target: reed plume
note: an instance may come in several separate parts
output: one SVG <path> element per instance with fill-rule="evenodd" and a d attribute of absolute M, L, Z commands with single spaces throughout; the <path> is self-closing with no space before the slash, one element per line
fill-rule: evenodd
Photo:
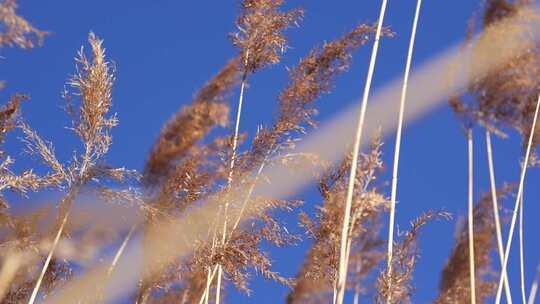
<path fill-rule="evenodd" d="M 398 124 L 396 132 L 396 136 L 394 152 L 391 187 L 389 225 L 387 253 L 387 276 L 392 278 L 394 232 L 396 207 L 399 163 L 403 122 L 408 85 L 409 76 L 413 55 L 417 29 L 422 2 L 421 0 L 417 0 L 417 3 L 410 38 L 408 52 L 403 81 L 398 118 Z M 392 292 L 387 292 L 388 297 L 387 302 L 391 302 Z M 391 285 L 387 288 L 391 289 Z"/>
<path fill-rule="evenodd" d="M 173 171 L 176 164 L 189 154 L 191 148 L 195 146 L 215 127 L 225 127 L 228 122 L 229 107 L 227 103 L 227 98 L 233 88 L 238 84 L 240 76 L 240 57 L 235 57 L 228 62 L 217 74 L 196 93 L 190 106 L 183 107 L 164 125 L 156 142 L 151 149 L 145 165 L 144 174 L 144 180 L 147 185 L 157 184 L 161 178 L 168 176 Z"/>
<path fill-rule="evenodd" d="M 17 9 L 18 5 L 16 0 L 2 0 L 0 3 L 0 22 L 4 25 L 0 33 L 0 46 L 17 47 L 24 49 L 32 48 L 43 43 L 44 37 L 48 35 L 48 32 L 35 28 L 30 22 L 17 14 Z"/>
<path fill-rule="evenodd" d="M 538 45 L 532 35 L 532 22 L 538 18 L 534 12 L 523 10 L 531 2 L 527 0 L 512 1 L 508 0 L 491 0 L 486 2 L 482 21 L 482 27 L 487 28 L 496 23 L 516 16 L 520 11 L 519 19 L 521 23 L 515 25 L 514 29 L 519 31 L 522 38 L 527 47 L 514 55 L 503 65 L 495 69 L 486 75 L 475 79 L 470 83 L 468 91 L 473 94 L 474 98 L 466 103 L 463 99 L 450 101 L 457 113 L 468 113 L 471 120 L 476 121 L 487 128 L 492 132 L 504 136 L 504 128 L 511 128 L 517 130 L 523 137 L 523 145 L 525 145 L 530 132 L 538 90 L 540 86 L 538 78 L 540 74 Z M 505 40 L 496 40 L 493 45 L 503 47 Z M 471 25 L 469 36 L 474 32 L 475 26 Z M 503 34 L 501 29 L 499 35 Z"/>
<path fill-rule="evenodd" d="M 469 216 L 460 229 L 442 276 L 437 303 L 486 301 L 495 291 L 497 272 L 490 267 L 496 243 L 502 268 L 498 296 L 504 283 L 507 295 L 511 300 L 506 273 L 511 237 L 504 254 L 498 197 L 512 189 L 506 185 L 497 193 L 490 134 L 504 136 L 516 130 L 522 135 L 525 154 L 510 232 L 511 236 L 519 213 L 522 291 L 524 295 L 523 220 L 523 184 L 527 167 L 539 164 L 533 149 L 538 144 L 536 118 L 540 105 L 538 94 L 538 42 L 533 27 L 538 17 L 524 9 L 532 0 L 486 0 L 480 26 L 483 31 L 475 39 L 476 25 L 471 22 L 467 43 L 458 55 L 453 49 L 411 75 L 410 99 L 416 101 L 403 111 L 407 84 L 399 79 L 381 90 L 373 109 L 373 120 L 387 131 L 398 127 L 390 201 L 380 177 L 382 170 L 382 135 L 375 134 L 370 149 L 362 153 L 362 133 L 374 131 L 370 125 L 363 126 L 381 37 L 394 34 L 383 26 L 387 2 L 383 0 L 377 26 L 360 24 L 337 39 L 316 47 L 288 71 L 289 80 L 278 95 L 276 114 L 272 123 L 247 132 L 240 125 L 248 84 L 261 69 L 280 63 L 289 43 L 285 32 L 303 17 L 302 9 L 287 10 L 284 0 L 242 0 L 236 33 L 229 35 L 238 53 L 193 96 L 191 104 L 179 109 L 164 126 L 148 154 L 142 174 L 109 165 L 105 159 L 112 142 L 112 131 L 119 121 L 112 111 L 112 92 L 115 81 L 115 66 L 106 58 L 101 39 L 89 33 L 90 54 L 82 48 L 76 56 L 76 73 L 68 80 L 64 94 L 66 111 L 72 122 L 69 127 L 82 143 L 82 147 L 72 147 L 72 156 L 67 162 L 57 156 L 53 143 L 45 139 L 19 113 L 26 95 L 14 94 L 0 111 L 0 302 L 11 303 L 43 301 L 53 303 L 101 302 L 129 300 L 138 303 L 221 303 L 226 284 L 248 295 L 253 293 L 253 277 L 257 275 L 291 288 L 287 303 L 342 303 L 347 292 L 356 304 L 369 296 L 374 302 L 407 303 L 415 300 L 414 268 L 419 260 L 419 228 L 431 219 L 448 214 L 428 211 L 412 222 L 411 231 L 393 236 L 401 120 L 423 114 L 442 96 L 450 95 L 450 102 L 465 124 L 472 155 L 472 129 L 479 125 L 485 128 L 492 193 L 473 206 L 472 177 L 469 173 Z M 318 128 L 316 101 L 334 89 L 334 78 L 349 68 L 354 51 L 375 36 L 359 117 L 354 110 L 329 122 L 329 127 Z M 301 213 L 299 223 L 313 243 L 294 279 L 277 272 L 268 247 L 294 246 L 305 236 L 292 232 L 282 214 L 298 212 L 303 201 L 294 198 L 292 193 L 316 179 L 322 202 L 313 214 Z M 47 35 L 18 15 L 16 0 L 0 0 L 0 46 L 23 48 L 37 47 Z M 26 203 L 28 195 L 45 190 L 59 192 L 62 199 L 52 207 L 16 213 L 10 192 L 16 192 Z M 5 135 L 21 131 L 26 151 L 42 163 L 30 170 L 15 161 L 15 153 L 3 151 Z M 450 88 L 444 88 L 438 75 L 450 61 L 457 61 L 458 79 Z M 380 232 L 385 231 L 381 219 L 388 207 L 391 213 L 387 252 Z M 401 90 L 403 99 L 397 124 L 389 107 L 394 107 Z M 232 91 L 239 88 L 237 107 L 229 104 Z M 119 208 L 113 213 L 101 208 L 100 201 Z M 412 56 L 412 41 L 405 75 L 407 80 Z M 85 199 L 91 200 L 86 211 L 77 210 Z M 467 84 L 466 93 L 456 92 Z M 115 254 L 109 248 L 119 245 Z"/>
<path fill-rule="evenodd" d="M 19 174 L 14 173 L 10 168 L 16 160 L 13 157 L 7 154 L 1 146 L 4 144 L 6 134 L 21 124 L 19 123 L 20 118 L 19 114 L 20 110 L 20 103 L 28 99 L 26 95 L 18 94 L 11 96 L 7 103 L 0 108 L 0 191 L 10 190 L 15 191 L 21 194 L 26 194 L 29 190 L 34 191 L 52 184 L 56 181 L 53 176 L 38 176 L 32 169 L 26 170 Z M 1 193 L 0 196 L 0 209 L 8 209 L 10 205 Z"/>
<path fill-rule="evenodd" d="M 540 60 L 538 46 L 531 33 L 533 29 L 529 24 L 538 18 L 537 14 L 530 11 L 523 13 L 523 8 L 532 3 L 530 1 L 489 0 L 485 3 L 482 21 L 482 26 L 486 28 L 499 21 L 516 16 L 520 12 L 520 25 L 515 26 L 522 34 L 523 40 L 527 47 L 522 51 L 514 55 L 507 63 L 484 76 L 473 80 L 469 86 L 469 91 L 474 97 L 473 101 L 466 103 L 455 98 L 451 103 L 458 113 L 467 113 L 471 122 L 477 122 L 487 129 L 486 137 L 493 133 L 506 137 L 505 130 L 509 128 L 517 130 L 522 136 L 522 144 L 525 149 L 529 137 L 533 138 L 533 146 L 537 145 L 535 136 L 531 137 L 531 132 L 536 134 L 538 128 L 531 130 L 531 125 L 535 119 L 533 115 L 540 86 L 537 79 L 540 74 L 539 66 Z M 510 289 L 504 268 L 502 280 L 504 284 L 507 301 L 511 300 Z M 521 287 L 522 301 L 525 301 L 524 280 L 524 270 L 521 266 Z M 503 252 L 499 248 L 499 255 L 504 263 L 505 257 Z M 500 40 L 493 43 L 502 46 L 506 41 Z M 497 226 L 496 235 L 502 235 L 499 226 Z M 533 151 L 530 162 L 534 162 L 535 154 Z M 524 224 L 520 216 L 520 228 Z M 523 250 L 520 246 L 520 256 L 523 256 Z M 522 244 L 522 234 L 520 234 L 520 245 Z M 492 167 L 492 159 L 489 163 Z M 470 32 L 476 30 L 472 28 Z"/>
<path fill-rule="evenodd" d="M 288 296 L 287 303 L 328 302 L 330 297 L 337 298 L 336 288 L 338 277 L 340 237 L 340 219 L 348 182 L 347 177 L 351 167 L 351 154 L 338 166 L 328 170 L 319 183 L 319 189 L 324 201 L 317 215 L 317 222 L 313 222 L 308 215 L 303 214 L 300 221 L 314 240 L 314 244 L 309 251 L 302 267 L 297 276 L 295 287 Z M 380 151 L 381 145 L 380 137 L 374 136 L 370 152 L 361 156 L 357 178 L 355 183 L 358 187 L 353 200 L 352 219 L 350 229 L 351 240 L 349 244 L 350 253 L 359 253 L 351 256 L 350 263 L 362 265 L 360 272 L 351 271 L 351 276 L 358 285 L 363 277 L 382 259 L 383 255 L 381 249 L 382 242 L 378 239 L 378 232 L 380 213 L 388 207 L 388 202 L 385 198 L 373 184 L 379 171 L 383 168 Z"/>
<path fill-rule="evenodd" d="M 60 202 L 55 237 L 29 301 L 30 304 L 35 301 L 42 282 L 48 270 L 50 263 L 54 263 L 54 253 L 66 226 L 71 206 L 76 198 L 90 181 L 99 183 L 100 179 L 118 181 L 122 182 L 133 174 L 124 168 L 114 168 L 107 165 L 102 161 L 112 142 L 110 131 L 118 122 L 116 115 L 107 116 L 112 104 L 112 98 L 111 94 L 114 78 L 110 64 L 105 58 L 105 51 L 100 40 L 91 32 L 88 37 L 93 58 L 89 60 L 82 47 L 76 56 L 77 72 L 67 82 L 73 91 L 65 90 L 66 110 L 72 121 L 71 129 L 83 142 L 83 150 L 69 165 L 62 165 L 55 156 L 51 145 L 42 139 L 28 127 L 23 124 L 21 128 L 25 134 L 28 149 L 41 157 L 42 161 L 54 169 L 58 187 L 66 189 L 66 193 Z"/>
<path fill-rule="evenodd" d="M 378 278 L 378 287 L 377 302 L 390 304 L 395 303 L 411 303 L 411 297 L 414 291 L 414 287 L 412 283 L 414 269 L 420 256 L 419 251 L 418 239 L 421 228 L 430 221 L 438 218 L 451 219 L 450 213 L 439 211 L 435 212 L 430 210 L 412 221 L 410 230 L 401 234 L 401 240 L 395 244 L 395 251 L 392 257 L 393 270 L 390 274 L 386 271 L 381 271 Z"/>
<path fill-rule="evenodd" d="M 493 296 L 496 289 L 496 282 L 493 277 L 494 272 L 492 268 L 491 253 L 496 244 L 494 231 L 495 227 L 490 194 L 486 194 L 481 197 L 480 201 L 475 204 L 473 213 L 475 225 L 474 234 L 475 273 L 476 299 L 477 303 L 485 303 L 488 297 Z M 457 232 L 456 238 L 452 252 L 442 272 L 439 288 L 439 294 L 434 303 L 440 304 L 445 303 L 471 302 L 469 259 L 469 242 L 468 223 L 465 222 L 460 225 Z M 507 194 L 512 190 L 513 186 L 507 184 L 497 190 L 497 195 L 501 197 Z"/>
<path fill-rule="evenodd" d="M 376 33 L 365 83 L 363 95 L 358 116 L 352 154 L 352 164 L 350 172 L 349 181 L 347 192 L 346 201 L 343 212 L 342 229 L 341 233 L 340 262 L 338 274 L 337 291 L 337 303 L 342 304 L 344 300 L 346 285 L 348 261 L 348 247 L 349 237 L 347 233 L 350 225 L 350 221 L 352 202 L 355 184 L 358 158 L 359 157 L 361 141 L 368 101 L 376 62 L 377 58 L 380 39 L 383 32 L 383 26 L 388 0 L 383 0 L 381 4 Z"/>

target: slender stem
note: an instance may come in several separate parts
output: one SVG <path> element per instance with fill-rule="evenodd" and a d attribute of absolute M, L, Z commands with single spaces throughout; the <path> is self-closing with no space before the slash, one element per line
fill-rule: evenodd
<path fill-rule="evenodd" d="M 136 229 L 137 225 L 133 225 L 124 239 L 121 245 L 117 251 L 110 266 L 108 270 L 108 275 L 110 275 L 113 271 L 116 266 L 126 247 L 133 234 Z"/>
<path fill-rule="evenodd" d="M 353 304 L 359 304 L 360 290 L 360 281 L 356 283 L 353 300 Z M 356 265 L 356 273 L 360 273 L 361 269 L 362 271 L 362 266 L 361 262 L 357 262 Z"/>
<path fill-rule="evenodd" d="M 212 271 L 209 270 L 210 277 L 207 277 L 207 287 L 204 292 L 200 299 L 199 304 L 208 303 L 209 297 L 209 292 L 210 288 L 209 286 L 217 273 L 218 267 L 218 265 L 215 265 Z"/>
<path fill-rule="evenodd" d="M 359 289 L 357 285 L 354 289 L 354 293 L 353 304 L 358 304 L 358 302 L 360 298 L 360 287 Z"/>
<path fill-rule="evenodd" d="M 520 265 L 520 277 L 521 289 L 522 303 L 524 304 L 528 301 L 526 299 L 525 280 L 524 257 L 524 239 L 523 228 L 524 202 L 523 193 L 521 193 L 520 202 L 521 200 L 520 207 L 519 229 L 519 233 Z"/>
<path fill-rule="evenodd" d="M 401 95 L 398 122 L 395 145 L 394 154 L 392 178 L 391 199 L 389 225 L 388 245 L 387 258 L 387 276 L 390 277 L 392 272 L 393 246 L 395 219 L 395 209 L 397 194 L 398 171 L 400 151 L 402 131 L 404 115 L 405 104 L 407 93 L 408 82 L 413 53 L 416 34 L 422 0 L 418 0 L 415 13 L 411 34 L 405 70 Z M 386 303 L 391 303 L 391 292 L 388 292 Z M 389 285 L 389 290 L 392 288 Z"/>
<path fill-rule="evenodd" d="M 208 267 L 207 272 L 207 281 L 204 293 L 203 292 L 203 297 L 201 297 L 200 303 L 204 301 L 204 304 L 208 304 L 209 298 L 209 292 L 212 280 L 211 281 L 212 271 L 210 267 Z"/>
<path fill-rule="evenodd" d="M 503 278 L 506 274 L 506 269 L 510 252 L 511 245 L 517 217 L 518 210 L 520 205 L 520 198 L 523 192 L 524 183 L 527 167 L 529 161 L 530 153 L 532 148 L 532 144 L 534 133 L 536 129 L 536 123 L 540 106 L 540 94 L 538 98 L 532 124 L 531 131 L 529 137 L 526 151 L 525 158 L 522 165 L 519 184 L 518 188 L 518 192 L 514 208 L 507 242 L 505 250 L 504 261 L 498 286 L 495 303 L 499 304 L 501 299 Z"/>
<path fill-rule="evenodd" d="M 249 50 L 245 53 L 244 69 L 241 84 L 236 117 L 235 128 L 233 138 L 232 154 L 230 164 L 229 172 L 228 176 L 227 185 L 230 189 L 232 183 L 234 167 L 236 158 L 238 141 L 241 115 L 243 104 L 244 95 L 248 72 L 247 68 L 247 64 L 249 56 Z M 222 242 L 224 244 L 226 239 L 228 222 L 227 217 L 228 209 L 229 205 L 229 201 L 227 200 L 224 207 Z M 217 283 L 216 298 L 215 303 L 220 304 L 221 283 L 222 277 L 222 266 L 219 264 L 218 269 Z"/>
<path fill-rule="evenodd" d="M 266 162 L 268 158 L 268 154 L 267 157 L 263 161 L 259 167 L 259 168 L 255 176 L 253 183 L 251 183 L 250 187 L 246 196 L 242 204 L 241 210 L 240 211 L 231 229 L 230 234 L 231 236 L 233 231 L 237 228 L 242 218 L 248 203 L 253 193 L 254 189 L 261 174 L 265 166 Z"/>
<path fill-rule="evenodd" d="M 336 304 L 337 298 L 337 284 L 336 280 L 334 280 L 333 289 L 333 297 L 332 304 Z"/>
<path fill-rule="evenodd" d="M 222 278 L 223 272 L 221 264 L 218 264 L 217 267 L 217 275 L 216 292 L 216 296 L 215 300 L 216 304 L 219 304 L 220 299 L 221 285 Z"/>
<path fill-rule="evenodd" d="M 387 5 L 387 0 L 382 0 L 382 4 L 375 39 L 372 50 L 371 56 L 361 107 L 359 114 L 353 151 L 350 174 L 348 183 L 347 194 L 342 226 L 340 248 L 340 257 L 338 273 L 337 295 L 337 303 L 342 304 L 343 303 L 346 284 L 347 270 L 347 266 L 346 248 L 348 236 L 347 234 L 350 218 L 354 188 L 356 177 L 357 164 L 358 160 L 362 133 L 370 90 L 376 62 L 384 18 Z"/>
<path fill-rule="evenodd" d="M 360 290 L 358 286 L 356 286 L 355 289 L 355 291 L 353 300 L 353 304 L 359 304 L 359 296 Z"/>
<path fill-rule="evenodd" d="M 467 131 L 468 153 L 468 228 L 469 250 L 469 259 L 470 281 L 470 285 L 471 303 L 474 304 L 476 303 L 476 297 L 475 274 L 475 264 L 474 241 L 474 215 L 473 188 L 473 142 L 472 129 L 468 127 Z"/>
<path fill-rule="evenodd" d="M 63 233 L 69 215 L 69 211 L 65 213 L 60 226 L 57 232 L 54 240 L 50 250 L 43 266 L 39 277 L 33 290 L 30 298 L 28 302 L 29 304 L 33 304 L 35 301 L 42 282 L 48 268 L 50 264 L 51 260 L 59 242 L 60 238 Z"/>
<path fill-rule="evenodd" d="M 486 128 L 486 142 L 488 161 L 490 184 L 494 216 L 496 232 L 497 245 L 501 267 L 504 262 L 504 251 L 502 237 L 502 233 L 500 221 L 498 200 L 496 188 L 496 181 L 495 176 L 493 156 L 491 138 L 491 132 Z M 511 293 L 508 281 L 508 277 L 506 274 L 504 278 L 504 284 L 506 300 L 508 304 L 512 303 Z"/>
<path fill-rule="evenodd" d="M 535 278 L 532 284 L 529 295 L 527 304 L 534 304 L 538 290 L 540 278 L 540 264 L 537 265 L 537 266 Z"/>
<path fill-rule="evenodd" d="M 236 118 L 235 128 L 233 138 L 232 154 L 230 164 L 228 177 L 227 181 L 227 185 L 230 189 L 232 183 L 234 167 L 236 158 L 238 141 L 239 133 L 240 122 L 243 104 L 244 94 L 247 76 L 247 70 L 243 76 L 241 84 L 237 113 Z M 227 214 L 230 201 L 226 200 L 224 210 L 224 222 L 223 227 L 222 242 L 224 242 L 226 237 L 227 231 Z M 219 281 L 219 275 L 218 278 Z"/>
<path fill-rule="evenodd" d="M 214 268 L 211 273 L 211 276 L 207 276 L 207 279 L 206 286 L 200 301 L 200 304 L 204 301 L 205 304 L 207 304 L 209 300 L 209 299 L 211 284 L 216 274 L 218 268 L 215 264 Z M 217 231 L 219 224 L 219 218 L 216 218 L 214 228 L 212 241 L 211 250 L 211 256 L 213 256 L 215 252 L 215 248 L 217 241 Z M 218 216 L 221 212 L 221 206 L 219 206 L 218 211 Z M 210 267 L 209 270 L 210 272 Z"/>

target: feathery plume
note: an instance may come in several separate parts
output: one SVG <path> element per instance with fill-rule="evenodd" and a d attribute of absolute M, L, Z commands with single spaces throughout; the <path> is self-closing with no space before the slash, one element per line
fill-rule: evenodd
<path fill-rule="evenodd" d="M 11 47 L 15 46 L 24 49 L 29 49 L 41 44 L 45 36 L 49 34 L 48 32 L 40 30 L 31 25 L 28 21 L 16 13 L 17 7 L 17 0 L 2 0 L 0 3 L 0 23 L 4 24 L 0 34 L 0 46 L 5 45 Z"/>
<path fill-rule="evenodd" d="M 481 304 L 489 297 L 493 295 L 496 289 L 496 282 L 493 278 L 493 271 L 491 267 L 491 252 L 495 247 L 496 243 L 495 240 L 493 212 L 491 206 L 491 195 L 486 193 L 474 207 L 474 221 L 475 225 L 474 234 L 475 271 L 476 273 L 476 301 Z M 433 302 L 438 304 L 463 302 L 466 303 L 471 302 L 469 266 L 469 250 L 467 249 L 469 245 L 467 223 L 463 223 L 459 229 L 452 252 L 442 272 L 438 298 Z M 501 197 L 507 194 L 514 187 L 510 185 L 505 185 L 497 191 L 497 195 Z"/>
<path fill-rule="evenodd" d="M 231 35 L 232 43 L 240 49 L 243 57 L 245 73 L 252 73 L 261 68 L 269 64 L 275 64 L 279 62 L 281 55 L 287 47 L 287 40 L 282 32 L 292 24 L 296 24 L 303 14 L 303 10 L 298 8 L 283 12 L 278 10 L 283 4 L 284 0 L 242 0 L 242 13 L 238 18 L 236 22 L 239 31 Z"/>
<path fill-rule="evenodd" d="M 411 222 L 411 229 L 402 234 L 402 240 L 395 243 L 395 251 L 392 257 L 393 270 L 390 274 L 382 270 L 378 278 L 378 287 L 377 302 L 390 304 L 397 303 L 405 303 L 410 302 L 410 298 L 414 290 L 412 284 L 413 272 L 419 257 L 418 239 L 421 227 L 430 221 L 437 218 L 451 219 L 450 213 L 439 211 L 435 212 L 430 210 L 417 218 Z"/>
<path fill-rule="evenodd" d="M 315 242 L 313 246 L 309 251 L 305 261 L 296 279 L 295 287 L 288 296 L 287 303 L 305 303 L 306 301 L 325 302 L 332 293 L 336 296 L 335 288 L 338 278 L 340 236 L 341 226 L 339 219 L 341 218 L 346 190 L 348 173 L 351 166 L 351 156 L 349 155 L 338 167 L 329 169 L 327 174 L 320 179 L 319 190 L 324 200 L 323 205 L 319 210 L 318 223 L 314 223 L 305 213 L 301 217 L 301 222 Z M 352 206 L 352 217 L 349 234 L 348 247 L 351 252 L 358 250 L 358 256 L 351 255 L 351 264 L 359 264 L 364 266 L 355 279 L 357 285 L 368 272 L 374 265 L 384 257 L 379 247 L 383 244 L 378 238 L 378 232 L 377 223 L 381 212 L 386 209 L 388 202 L 372 184 L 383 165 L 380 156 L 381 141 L 379 136 L 374 137 L 370 153 L 361 155 L 356 182 L 357 187 Z"/>
<path fill-rule="evenodd" d="M 181 160 L 189 151 L 189 149 L 195 145 L 208 134 L 211 129 L 218 126 L 225 127 L 228 122 L 229 107 L 225 102 L 227 96 L 234 87 L 238 84 L 240 75 L 239 67 L 240 61 L 239 57 L 235 57 L 228 62 L 215 76 L 197 92 L 190 106 L 183 107 L 167 122 L 161 131 L 158 139 L 152 148 L 145 165 L 144 176 L 145 183 L 150 185 L 158 183 L 160 177 L 167 176 L 175 165 L 175 162 Z"/>

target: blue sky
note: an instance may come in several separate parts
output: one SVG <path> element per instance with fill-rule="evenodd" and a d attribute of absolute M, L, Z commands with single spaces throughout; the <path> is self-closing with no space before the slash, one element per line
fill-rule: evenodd
<path fill-rule="evenodd" d="M 23 106 L 24 117 L 40 134 L 54 142 L 59 158 L 67 161 L 78 141 L 65 127 L 69 122 L 62 109 L 61 92 L 68 75 L 74 72 L 74 56 L 81 45 L 85 44 L 88 32 L 93 31 L 104 40 L 108 56 L 117 66 L 117 80 L 113 93 L 113 111 L 118 113 L 120 124 L 113 132 L 114 143 L 108 156 L 109 163 L 141 170 L 148 151 L 164 122 L 183 104 L 189 103 L 195 91 L 237 52 L 226 35 L 235 30 L 234 21 L 239 10 L 239 2 L 230 0 L 168 1 L 163 0 L 145 1 L 47 1 L 27 0 L 20 3 L 20 13 L 38 27 L 52 32 L 42 47 L 28 51 L 2 48 L 0 64 L 3 79 L 7 80 L 7 88 L 0 93 L 4 100 L 12 92 L 29 93 L 31 100 Z M 436 296 L 439 274 L 451 249 L 456 220 L 466 212 L 466 139 L 458 122 L 445 104 L 420 120 L 406 125 L 402 148 L 397 220 L 399 226 L 406 229 L 410 220 L 428 209 L 445 209 L 454 214 L 454 221 L 429 223 L 421 233 L 421 257 L 414 275 L 417 289 L 413 299 L 415 303 L 427 303 Z M 290 47 L 281 64 L 263 70 L 250 78 L 241 128 L 252 133 L 257 125 L 270 123 L 277 109 L 276 96 L 287 80 L 286 67 L 292 67 L 313 47 L 339 36 L 360 22 L 375 23 L 381 1 L 310 1 L 287 1 L 287 7 L 303 6 L 306 14 L 299 27 L 288 30 Z M 457 0 L 453 1 L 423 1 L 412 70 L 421 63 L 463 39 L 468 17 L 482 5 L 480 0 Z M 390 0 L 385 24 L 397 33 L 395 38 L 382 40 L 379 58 L 374 79 L 374 90 L 403 73 L 409 34 L 416 1 Z M 339 77 L 332 93 L 324 96 L 318 103 L 320 111 L 319 120 L 323 121 L 358 98 L 362 93 L 371 44 L 356 52 L 350 71 Z M 536 264 L 540 256 L 540 245 L 535 244 L 533 236 L 540 227 L 528 215 L 538 213 L 540 208 L 535 201 L 540 191 L 532 186 L 540 180 L 538 169 L 531 169 L 528 176 L 525 191 L 527 286 L 532 281 Z M 499 181 L 516 181 L 519 173 L 518 160 L 521 152 L 518 137 L 512 133 L 513 137 L 507 140 L 495 139 L 495 162 Z M 228 289 L 228 299 L 234 303 L 273 303 L 282 301 L 287 293 L 286 288 L 256 277 L 251 285 L 254 291 L 250 298 Z M 293 276 L 299 267 L 309 243 L 305 242 L 295 247 L 270 249 L 277 270 Z M 482 192 L 489 190 L 483 130 L 475 128 L 475 176 L 476 198 Z M 311 213 L 320 200 L 313 189 L 299 195 L 307 201 L 303 209 Z M 384 152 L 387 168 L 382 178 L 388 180 L 394 139 L 387 137 Z M 510 275 L 514 282 L 514 292 L 518 290 L 517 260 L 512 258 Z M 16 149 L 21 146 L 12 139 L 7 148 Z M 30 162 L 22 162 L 17 165 L 25 168 Z M 289 215 L 291 226 L 295 226 L 294 217 Z M 363 302 L 372 302 L 368 296 Z"/>

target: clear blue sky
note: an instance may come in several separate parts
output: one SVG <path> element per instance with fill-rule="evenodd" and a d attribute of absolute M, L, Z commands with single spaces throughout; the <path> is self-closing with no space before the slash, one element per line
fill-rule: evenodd
<path fill-rule="evenodd" d="M 239 1 L 227 0 L 171 1 L 160 0 L 104 1 L 47 1 L 27 0 L 20 3 L 20 13 L 40 28 L 53 32 L 42 47 L 27 51 L 12 49 L 0 49 L 4 59 L 0 60 L 1 78 L 7 80 L 7 88 L 0 93 L 4 100 L 12 92 L 25 92 L 31 96 L 31 101 L 23 105 L 23 113 L 28 122 L 46 138 L 54 140 L 59 158 L 67 160 L 77 140 L 64 128 L 69 120 L 61 109 L 61 92 L 68 75 L 74 71 L 74 57 L 79 47 L 86 43 L 88 31 L 93 31 L 103 39 L 108 55 L 118 66 L 117 82 L 114 88 L 114 111 L 119 114 L 120 124 L 113 132 L 114 142 L 108 157 L 110 164 L 141 169 L 147 153 L 159 132 L 161 126 L 181 105 L 189 102 L 195 91 L 237 52 L 226 35 L 235 30 L 234 21 L 239 10 Z M 466 141 L 458 122 L 445 104 L 436 111 L 406 127 L 403 141 L 398 200 L 397 224 L 404 229 L 409 228 L 409 221 L 427 209 L 445 209 L 453 213 L 456 219 L 466 213 Z M 291 67 L 313 47 L 342 34 L 359 22 L 375 22 L 381 1 L 338 1 L 311 0 L 307 1 L 288 1 L 287 7 L 305 7 L 305 16 L 299 27 L 288 30 L 290 48 L 281 64 L 265 69 L 251 77 L 241 129 L 253 131 L 258 124 L 270 122 L 277 106 L 276 97 L 286 80 L 286 67 Z M 481 6 L 481 0 L 424 1 L 420 21 L 413 67 L 463 39 L 468 17 Z M 434 222 L 426 226 L 421 237 L 421 257 L 414 275 L 417 289 L 413 299 L 414 303 L 428 303 L 437 293 L 439 274 L 451 249 L 456 220 L 449 222 Z M 402 74 L 415 4 L 415 0 L 390 0 L 385 24 L 398 33 L 394 39 L 383 39 L 374 80 L 375 88 Z M 371 44 L 355 53 L 354 62 L 349 72 L 339 77 L 333 93 L 320 99 L 318 120 L 324 120 L 359 97 L 362 93 Z M 540 211 L 536 198 L 540 197 L 540 191 L 533 186 L 540 180 L 538 169 L 533 169 L 528 176 L 525 195 L 527 283 L 531 283 L 540 253 L 540 245 L 534 244 L 540 223 L 532 221 L 532 216 Z M 518 178 L 520 146 L 515 133 L 512 139 L 494 141 L 498 181 L 514 181 Z M 230 303 L 275 303 L 283 300 L 287 292 L 286 288 L 256 277 L 251 286 L 255 290 L 250 298 L 228 289 L 228 298 Z M 305 242 L 296 247 L 270 250 L 276 269 L 287 275 L 294 275 L 300 266 L 309 243 Z M 489 190 L 483 132 L 476 128 L 475 181 L 477 194 Z M 387 169 L 383 177 L 388 180 L 394 139 L 388 136 L 384 150 Z M 306 201 L 305 210 L 311 212 L 320 201 L 314 190 L 301 194 Z M 517 260 L 512 258 L 510 275 L 514 282 L 514 292 L 518 291 Z M 297 226 L 291 216 L 291 227 Z M 15 149 L 18 144 L 8 144 Z M 362 302 L 371 302 L 371 297 Z"/>

